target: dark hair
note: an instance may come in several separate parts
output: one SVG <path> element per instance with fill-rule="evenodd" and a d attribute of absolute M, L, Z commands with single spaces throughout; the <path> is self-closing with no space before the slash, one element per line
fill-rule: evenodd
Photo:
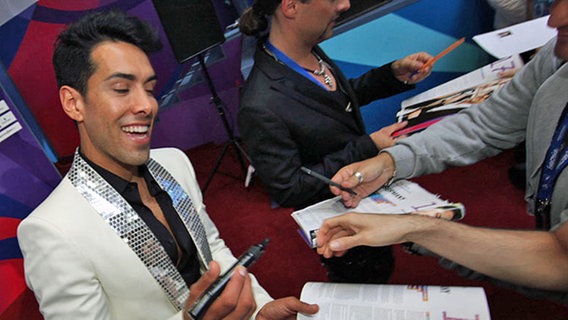
<path fill-rule="evenodd" d="M 122 41 L 135 45 L 147 54 L 160 50 L 162 46 L 156 31 L 150 25 L 136 17 L 128 15 L 122 12 L 113 10 L 106 12 L 91 12 L 70 25 L 58 35 L 55 44 L 55 49 L 52 60 L 55 72 L 58 87 L 67 85 L 79 91 L 83 96 L 87 92 L 87 81 L 94 72 L 96 67 L 91 59 L 91 53 L 94 47 L 103 41 Z"/>
<path fill-rule="evenodd" d="M 247 35 L 256 36 L 267 28 L 268 24 L 268 16 L 273 15 L 276 9 L 281 2 L 281 0 L 255 0 L 252 6 L 246 9 L 241 16 L 239 20 L 239 27 L 241 32 Z"/>

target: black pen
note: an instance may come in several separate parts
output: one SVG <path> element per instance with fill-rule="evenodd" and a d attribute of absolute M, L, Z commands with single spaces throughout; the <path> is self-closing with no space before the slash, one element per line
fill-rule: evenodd
<path fill-rule="evenodd" d="M 252 246 L 244 253 L 239 257 L 237 262 L 204 291 L 195 302 L 188 312 L 190 319 L 202 319 L 209 307 L 218 297 L 224 289 L 226 285 L 231 278 L 236 267 L 239 266 L 249 267 L 251 265 L 261 256 L 270 240 L 269 238 L 265 238 L 262 242 Z"/>
<path fill-rule="evenodd" d="M 303 166 L 300 169 L 307 174 L 316 178 L 325 183 L 338 188 L 343 191 L 347 192 L 353 195 L 358 195 L 353 189 L 345 187 L 320 174 L 309 169 Z"/>

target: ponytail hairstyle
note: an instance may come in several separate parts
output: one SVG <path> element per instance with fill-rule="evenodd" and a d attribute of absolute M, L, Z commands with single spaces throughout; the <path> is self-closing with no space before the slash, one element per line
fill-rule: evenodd
<path fill-rule="evenodd" d="M 281 2 L 281 0 L 255 0 L 252 6 L 246 9 L 241 16 L 239 20 L 239 27 L 241 32 L 247 35 L 252 36 L 258 36 L 262 32 L 268 27 L 268 17 L 273 15 L 276 9 Z"/>

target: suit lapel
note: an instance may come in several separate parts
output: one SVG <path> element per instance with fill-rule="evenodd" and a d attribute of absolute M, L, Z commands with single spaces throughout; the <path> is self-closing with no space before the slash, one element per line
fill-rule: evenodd
<path fill-rule="evenodd" d="M 73 185 L 124 242 L 128 245 L 144 264 L 152 276 L 160 285 L 171 302 L 178 310 L 182 309 L 189 294 L 189 289 L 159 241 L 146 224 L 124 198 L 91 167 L 86 163 L 76 151 L 73 163 L 67 176 Z"/>
<path fill-rule="evenodd" d="M 357 123 L 357 128 L 363 135 L 365 132 L 365 128 L 363 120 L 361 114 L 357 97 L 354 92 L 352 87 L 348 80 L 331 58 L 329 58 L 325 52 L 317 45 L 314 49 L 317 54 L 332 67 L 334 71 L 334 75 L 338 84 L 347 95 L 351 103 L 352 112 L 354 116 Z"/>
<path fill-rule="evenodd" d="M 207 239 L 207 235 L 204 227 L 195 209 L 189 196 L 177 182 L 162 166 L 152 159 L 148 160 L 147 165 L 150 172 L 159 185 L 167 192 L 172 200 L 174 208 L 179 214 L 195 244 L 199 253 L 201 261 L 205 261 L 206 266 L 212 259 L 212 257 Z"/>
<path fill-rule="evenodd" d="M 337 100 L 331 99 L 329 94 L 319 86 L 285 65 L 277 62 L 267 53 L 260 46 L 255 55 L 255 64 L 271 81 L 271 89 L 280 92 L 288 98 L 295 100 L 308 108 L 333 119 L 356 131 L 364 131 L 364 127 L 360 118 L 356 105 L 356 100 L 350 87 L 343 76 L 338 76 L 338 71 L 337 66 L 332 65 L 335 71 L 336 80 L 341 81 L 341 85 L 345 88 L 348 88 L 347 94 L 352 102 L 353 111 L 349 113 L 345 111 L 345 106 L 340 104 Z M 349 118 L 355 116 L 358 126 L 354 128 L 353 123 Z M 323 60 L 329 61 L 329 58 L 321 51 Z M 350 113 L 355 112 L 355 114 Z"/>

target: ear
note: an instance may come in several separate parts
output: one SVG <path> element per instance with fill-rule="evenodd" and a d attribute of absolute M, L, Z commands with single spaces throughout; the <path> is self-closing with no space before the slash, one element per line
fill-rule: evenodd
<path fill-rule="evenodd" d="M 283 11 L 284 16 L 289 17 L 291 17 L 295 15 L 296 13 L 298 2 L 298 0 L 282 0 L 281 3 L 282 13 Z"/>
<path fill-rule="evenodd" d="M 59 90 L 59 97 L 64 111 L 69 117 L 77 122 L 83 121 L 84 102 L 81 94 L 75 89 L 71 87 L 67 86 L 62 86 Z"/>

